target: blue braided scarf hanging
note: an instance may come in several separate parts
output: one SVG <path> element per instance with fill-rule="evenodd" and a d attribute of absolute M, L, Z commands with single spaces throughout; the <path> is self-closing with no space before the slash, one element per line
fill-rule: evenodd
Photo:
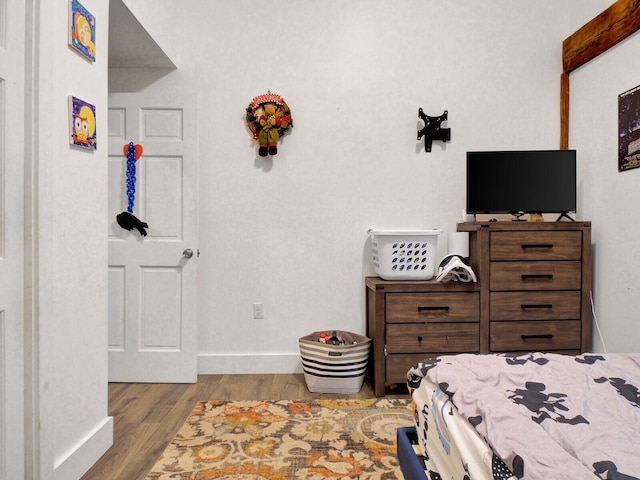
<path fill-rule="evenodd" d="M 132 214 L 133 212 L 135 197 L 136 169 L 136 163 L 134 143 L 130 142 L 128 147 L 127 156 L 126 181 L 128 204 L 127 211 Z"/>
<path fill-rule="evenodd" d="M 130 142 L 126 151 L 126 156 L 127 160 L 126 167 L 126 185 L 128 202 L 127 211 L 119 214 L 116 217 L 117 222 L 122 228 L 130 231 L 134 229 L 138 230 L 142 236 L 147 236 L 146 228 L 148 228 L 148 224 L 138 219 L 133 213 L 135 197 L 136 169 L 136 147 L 133 142 Z M 142 154 L 142 149 L 138 144 L 139 150 L 138 156 Z"/>

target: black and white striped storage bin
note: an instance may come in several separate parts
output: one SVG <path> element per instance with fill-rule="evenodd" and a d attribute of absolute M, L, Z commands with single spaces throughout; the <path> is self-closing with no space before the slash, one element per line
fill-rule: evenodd
<path fill-rule="evenodd" d="M 299 344 L 305 380 L 310 392 L 327 393 L 358 393 L 362 386 L 367 368 L 369 352 L 371 340 L 365 336 L 343 331 L 330 330 L 315 332 L 299 339 Z M 336 345 L 326 344 L 318 341 L 321 333 L 330 336 L 334 333 L 346 343 L 342 345 Z"/>

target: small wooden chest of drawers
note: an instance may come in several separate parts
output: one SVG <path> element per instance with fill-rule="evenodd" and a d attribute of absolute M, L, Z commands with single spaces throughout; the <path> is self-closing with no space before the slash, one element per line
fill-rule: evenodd
<path fill-rule="evenodd" d="M 417 362 L 440 354 L 480 351 L 479 332 L 480 295 L 476 284 L 449 283 L 445 284 L 433 281 L 385 281 L 376 277 L 367 277 L 366 282 L 367 290 L 368 334 L 372 340 L 372 349 L 370 359 L 370 369 L 375 396 L 384 395 L 386 383 L 406 383 L 407 370 Z"/>

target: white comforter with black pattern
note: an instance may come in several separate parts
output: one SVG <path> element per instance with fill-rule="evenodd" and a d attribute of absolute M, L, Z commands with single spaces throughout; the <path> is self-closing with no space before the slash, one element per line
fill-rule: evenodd
<path fill-rule="evenodd" d="M 445 356 L 419 363 L 407 373 L 410 389 L 419 389 L 421 380 L 424 376 L 448 394 L 462 416 L 471 422 L 481 435 L 518 478 L 529 480 L 582 480 L 592 478 L 615 480 L 640 480 L 640 354 L 589 354 L 570 356 L 554 354 L 533 353 L 519 356 L 466 354 Z"/>

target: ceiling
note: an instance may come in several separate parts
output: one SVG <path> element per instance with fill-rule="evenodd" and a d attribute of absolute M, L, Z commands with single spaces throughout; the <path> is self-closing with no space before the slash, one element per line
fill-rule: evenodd
<path fill-rule="evenodd" d="M 156 68 L 173 69 L 178 68 L 160 47 L 132 13 L 122 0 L 110 0 L 109 17 L 109 68 Z"/>

